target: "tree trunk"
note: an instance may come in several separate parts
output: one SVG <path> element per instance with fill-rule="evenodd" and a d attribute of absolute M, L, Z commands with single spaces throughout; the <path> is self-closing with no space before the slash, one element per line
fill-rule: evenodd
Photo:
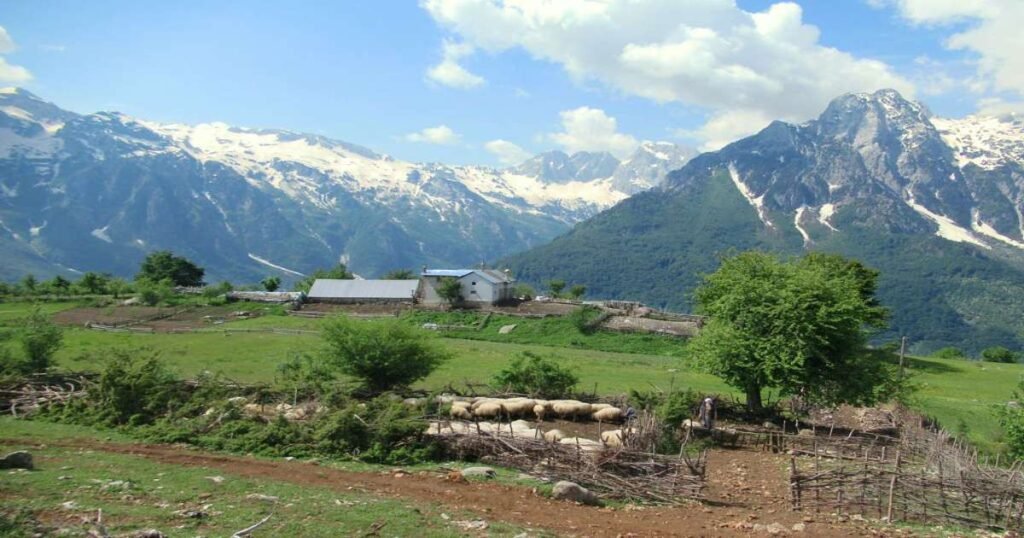
<path fill-rule="evenodd" d="M 760 413 L 763 408 L 761 394 L 761 390 L 759 386 L 748 386 L 746 389 L 746 399 L 748 411 L 755 413 Z"/>

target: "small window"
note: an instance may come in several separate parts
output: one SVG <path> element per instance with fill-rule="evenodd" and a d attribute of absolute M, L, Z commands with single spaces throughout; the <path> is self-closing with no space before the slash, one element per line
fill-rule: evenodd
<path fill-rule="evenodd" d="M 474 281 L 470 284 L 474 286 L 476 285 L 476 282 Z"/>

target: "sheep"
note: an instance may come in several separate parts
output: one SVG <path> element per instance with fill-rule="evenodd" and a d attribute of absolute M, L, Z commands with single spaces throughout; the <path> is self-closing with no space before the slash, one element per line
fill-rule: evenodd
<path fill-rule="evenodd" d="M 559 443 L 565 445 L 578 446 L 583 452 L 596 452 L 603 449 L 602 443 L 589 439 L 577 437 L 567 437 L 559 440 Z"/>
<path fill-rule="evenodd" d="M 612 407 L 614 407 L 610 404 L 604 403 L 593 403 L 592 405 L 591 403 L 591 408 L 592 412 L 595 412 Z"/>
<path fill-rule="evenodd" d="M 490 403 L 497 401 L 496 399 L 492 398 L 484 398 L 474 398 L 471 404 L 471 409 L 475 411 L 479 407 L 485 404 Z"/>
<path fill-rule="evenodd" d="M 544 421 L 547 410 L 547 408 L 545 405 L 537 404 L 533 406 L 533 411 L 538 421 Z"/>
<path fill-rule="evenodd" d="M 502 410 L 501 404 L 496 402 L 485 402 L 480 405 L 473 408 L 473 414 L 478 417 L 487 418 L 495 418 L 500 417 Z"/>
<path fill-rule="evenodd" d="M 472 420 L 474 414 L 469 410 L 468 406 L 457 406 L 453 404 L 451 408 L 449 413 L 452 418 L 460 419 L 465 420 Z"/>
<path fill-rule="evenodd" d="M 611 430 L 605 431 L 601 433 L 601 439 L 604 444 L 610 447 L 618 447 L 622 446 L 622 430 Z"/>
<path fill-rule="evenodd" d="M 618 408 L 614 407 L 606 407 L 608 408 L 601 409 L 592 413 L 592 419 L 601 422 L 618 421 L 622 415 L 622 411 Z"/>
<path fill-rule="evenodd" d="M 513 416 L 523 416 L 531 412 L 535 404 L 534 400 L 523 398 L 515 398 L 501 401 L 500 402 L 503 413 L 510 417 Z"/>
<path fill-rule="evenodd" d="M 573 400 L 559 400 L 552 402 L 552 408 L 553 412 L 563 418 L 571 415 L 574 421 L 578 415 L 589 415 L 591 412 L 591 406 L 588 404 Z"/>
<path fill-rule="evenodd" d="M 565 434 L 560 430 L 556 429 L 552 429 L 544 433 L 543 436 L 546 441 L 554 443 L 560 442 L 564 437 L 565 439 Z"/>

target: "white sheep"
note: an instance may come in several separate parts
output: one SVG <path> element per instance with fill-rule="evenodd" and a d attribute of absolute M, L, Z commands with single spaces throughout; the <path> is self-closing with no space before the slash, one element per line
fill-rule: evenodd
<path fill-rule="evenodd" d="M 467 406 L 459 406 L 453 405 L 450 409 L 450 416 L 453 418 L 465 420 L 472 420 L 473 414 Z"/>
<path fill-rule="evenodd" d="M 565 434 L 560 430 L 556 429 L 552 429 L 544 433 L 543 436 L 546 441 L 554 443 L 559 442 L 564 438 L 565 438 Z"/>
<path fill-rule="evenodd" d="M 596 452 L 603 449 L 603 443 L 589 439 L 577 437 L 567 437 L 560 440 L 559 443 L 564 445 L 577 446 L 584 452 Z"/>
<path fill-rule="evenodd" d="M 620 419 L 622 415 L 622 411 L 618 408 L 614 407 L 608 407 L 596 411 L 591 414 L 594 421 L 605 422 L 616 421 Z"/>
<path fill-rule="evenodd" d="M 612 407 L 614 407 L 610 404 L 604 403 L 593 403 L 592 405 L 591 403 L 591 408 L 592 412 L 595 412 Z"/>
<path fill-rule="evenodd" d="M 609 430 L 601 433 L 601 439 L 604 444 L 610 447 L 618 447 L 622 446 L 622 430 L 617 429 L 615 430 Z"/>
<path fill-rule="evenodd" d="M 485 402 L 480 405 L 473 408 L 473 414 L 478 417 L 485 418 L 496 418 L 500 417 L 502 410 L 501 404 L 496 402 Z"/>
<path fill-rule="evenodd" d="M 508 416 L 524 416 L 531 413 L 535 404 L 534 400 L 525 398 L 514 398 L 501 401 L 502 411 Z"/>
<path fill-rule="evenodd" d="M 547 406 L 539 404 L 534 404 L 533 411 L 538 421 L 543 421 L 547 412 Z"/>
<path fill-rule="evenodd" d="M 572 416 L 574 421 L 579 416 L 583 415 L 584 416 L 590 415 L 591 411 L 591 406 L 588 404 L 573 400 L 559 400 L 552 402 L 552 408 L 553 412 L 563 418 L 570 416 Z"/>

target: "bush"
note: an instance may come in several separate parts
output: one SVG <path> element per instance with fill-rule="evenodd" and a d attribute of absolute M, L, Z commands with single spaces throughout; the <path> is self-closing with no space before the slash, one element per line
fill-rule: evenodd
<path fill-rule="evenodd" d="M 136 289 L 140 301 L 146 305 L 151 306 L 155 306 L 169 299 L 173 294 L 173 289 L 174 283 L 168 279 L 156 281 L 143 278 L 136 281 Z"/>
<path fill-rule="evenodd" d="M 423 442 L 423 434 L 428 424 L 410 408 L 385 396 L 381 396 L 362 404 L 354 402 L 321 418 L 317 423 L 313 436 L 318 452 L 333 455 L 349 455 L 371 463 L 400 464 L 416 463 L 433 457 L 436 449 L 432 444 Z"/>
<path fill-rule="evenodd" d="M 999 346 L 987 348 L 981 352 L 981 360 L 989 362 L 1004 363 L 1016 363 L 1018 360 L 1018 354 L 1005 347 Z"/>
<path fill-rule="evenodd" d="M 366 322 L 340 316 L 323 323 L 322 335 L 327 344 L 326 360 L 338 368 L 341 373 L 357 378 L 369 391 L 376 393 L 407 386 L 426 377 L 449 358 L 449 354 L 436 344 L 433 337 L 396 319 Z"/>
<path fill-rule="evenodd" d="M 174 255 L 171 251 L 155 251 L 146 256 L 135 279 L 156 282 L 169 280 L 172 286 L 203 286 L 204 269 L 183 257 Z"/>
<path fill-rule="evenodd" d="M 63 342 L 63 331 L 49 319 L 49 317 L 36 306 L 25 320 L 20 333 L 19 338 L 25 359 L 22 367 L 23 373 L 41 372 L 52 366 L 54 353 L 59 350 Z"/>
<path fill-rule="evenodd" d="M 670 454 L 679 452 L 681 442 L 680 434 L 682 422 L 695 416 L 702 397 L 697 391 L 690 389 L 677 389 L 669 392 L 640 392 L 632 389 L 629 400 L 635 407 L 654 413 L 661 425 L 662 430 L 657 445 L 657 452 Z"/>
<path fill-rule="evenodd" d="M 529 351 L 525 351 L 513 359 L 509 366 L 497 374 L 493 380 L 493 384 L 511 392 L 522 393 L 535 397 L 550 399 L 565 397 L 570 393 L 578 382 L 578 377 L 569 369 Z"/>
<path fill-rule="evenodd" d="M 998 408 L 996 414 L 1003 429 L 1009 454 L 1015 459 L 1024 460 L 1024 406 L 1024 379 L 1022 379 L 1013 395 L 1013 400 L 1005 405 Z"/>
<path fill-rule="evenodd" d="M 963 351 L 955 347 L 950 346 L 942 348 L 933 352 L 929 357 L 944 359 L 963 359 L 967 358 Z"/>
<path fill-rule="evenodd" d="M 111 357 L 106 363 L 97 383 L 88 390 L 88 404 L 97 422 L 109 425 L 133 425 L 151 424 L 158 418 L 169 414 L 188 399 L 182 385 L 156 353 L 144 350 L 114 350 Z"/>
<path fill-rule="evenodd" d="M 596 326 L 596 322 L 601 316 L 600 310 L 591 306 L 580 306 L 572 311 L 568 316 L 569 319 L 573 325 L 580 333 L 589 334 L 595 332 Z"/>

